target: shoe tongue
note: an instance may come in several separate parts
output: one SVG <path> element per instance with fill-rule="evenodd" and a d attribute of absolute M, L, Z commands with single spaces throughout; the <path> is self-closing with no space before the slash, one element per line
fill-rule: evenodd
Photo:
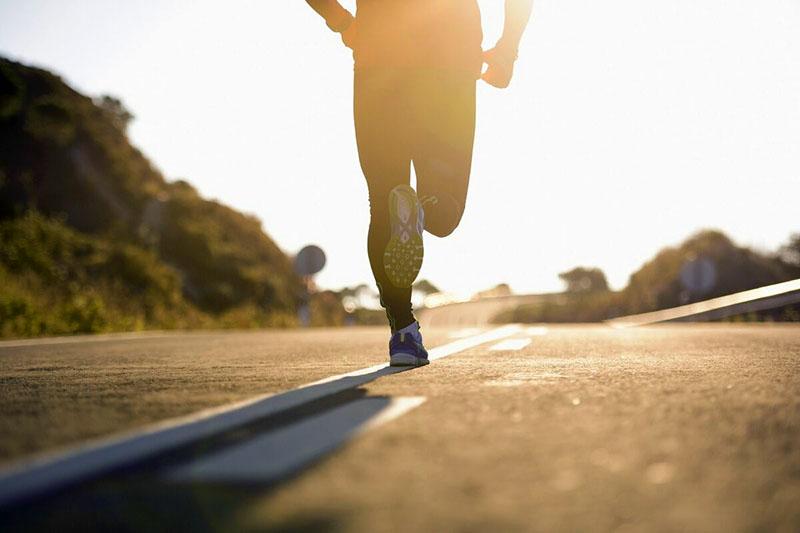
<path fill-rule="evenodd" d="M 413 323 L 403 328 L 396 331 L 395 333 L 410 334 L 416 341 L 421 342 L 421 334 L 419 330 L 419 326 L 418 322 L 413 322 Z"/>

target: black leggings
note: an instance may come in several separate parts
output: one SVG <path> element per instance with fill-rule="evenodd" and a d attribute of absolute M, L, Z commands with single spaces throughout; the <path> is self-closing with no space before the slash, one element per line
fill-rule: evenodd
<path fill-rule="evenodd" d="M 417 182 L 417 193 L 421 200 L 435 196 L 435 200 L 425 204 L 425 230 L 441 238 L 452 233 L 459 223 L 464 210 L 471 166 L 475 124 L 475 76 L 461 71 L 369 68 L 356 69 L 354 83 L 354 118 L 360 163 L 368 185 L 371 218 L 368 237 L 368 255 L 383 305 L 393 331 L 404 327 L 414 321 L 411 305 L 411 289 L 394 287 L 389 281 L 383 268 L 383 253 L 390 236 L 388 202 L 389 193 L 396 185 L 410 183 L 410 165 L 413 161 Z"/>

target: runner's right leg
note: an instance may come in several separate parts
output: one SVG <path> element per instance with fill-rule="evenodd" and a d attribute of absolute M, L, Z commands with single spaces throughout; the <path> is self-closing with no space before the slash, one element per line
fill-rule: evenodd
<path fill-rule="evenodd" d="M 410 99 L 413 111 L 411 122 L 414 126 L 412 156 L 417 177 L 418 193 L 425 210 L 425 229 L 430 233 L 439 237 L 447 236 L 458 226 L 464 211 L 471 168 L 475 127 L 476 102 L 475 93 L 476 78 L 468 72 L 432 70 L 418 73 L 411 88 L 413 95 Z"/>

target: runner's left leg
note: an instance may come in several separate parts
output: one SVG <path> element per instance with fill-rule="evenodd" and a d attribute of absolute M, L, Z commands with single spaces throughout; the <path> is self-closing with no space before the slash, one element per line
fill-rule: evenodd
<path fill-rule="evenodd" d="M 354 79 L 354 113 L 356 137 L 360 162 L 368 186 L 370 206 L 370 223 L 368 237 L 368 253 L 371 267 L 390 326 L 393 332 L 412 324 L 415 320 L 412 312 L 410 287 L 396 287 L 389 280 L 384 267 L 384 253 L 391 234 L 389 223 L 389 192 L 399 184 L 409 185 L 411 159 L 408 102 L 409 82 L 405 71 L 394 69 L 356 69 Z"/>

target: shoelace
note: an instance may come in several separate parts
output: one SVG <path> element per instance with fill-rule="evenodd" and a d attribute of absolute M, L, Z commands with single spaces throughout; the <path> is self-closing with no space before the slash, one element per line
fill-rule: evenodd
<path fill-rule="evenodd" d="M 403 343 L 405 342 L 406 333 L 404 332 L 399 332 L 400 336 L 400 342 Z M 413 344 L 419 344 L 415 337 L 414 338 L 413 335 L 411 340 L 415 343 Z"/>
<path fill-rule="evenodd" d="M 434 195 L 430 195 L 425 197 L 420 200 L 420 206 L 418 220 L 418 227 L 417 229 L 420 235 L 422 235 L 424 228 L 424 223 L 425 213 L 424 208 L 426 204 L 434 205 L 438 204 L 438 197 Z"/>
<path fill-rule="evenodd" d="M 438 197 L 434 195 L 430 195 L 425 197 L 420 200 L 420 205 L 424 208 L 425 205 L 429 203 L 432 205 L 434 205 L 438 204 Z"/>

